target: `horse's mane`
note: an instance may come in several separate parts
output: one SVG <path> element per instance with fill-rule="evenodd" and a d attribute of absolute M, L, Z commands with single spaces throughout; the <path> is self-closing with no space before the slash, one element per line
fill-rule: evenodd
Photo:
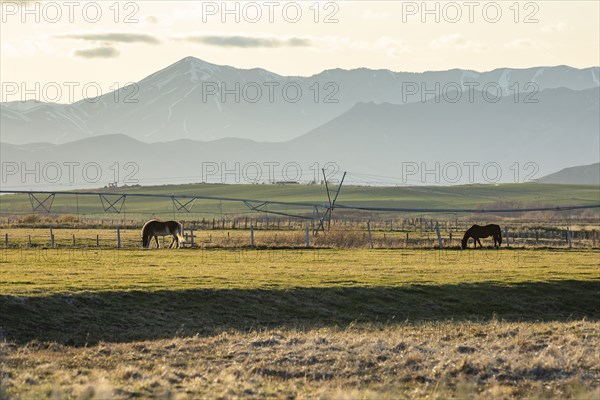
<path fill-rule="evenodd" d="M 141 232 L 142 232 L 142 236 L 146 228 L 149 223 L 155 222 L 158 220 L 153 219 L 148 221 L 143 225 Z"/>

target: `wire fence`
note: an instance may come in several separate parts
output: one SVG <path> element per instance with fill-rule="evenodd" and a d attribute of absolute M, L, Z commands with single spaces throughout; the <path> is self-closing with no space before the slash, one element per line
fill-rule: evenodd
<path fill-rule="evenodd" d="M 240 221 L 205 221 L 189 222 L 184 225 L 185 247 L 208 248 L 238 248 L 247 247 L 268 248 L 295 247 L 328 248 L 459 248 L 466 226 L 471 226 L 473 221 L 450 221 L 428 220 L 424 225 L 387 221 L 332 220 L 330 226 L 324 231 L 314 233 L 309 222 L 288 220 L 264 221 L 248 220 L 248 225 Z M 0 231 L 0 239 L 4 248 L 88 248 L 92 247 L 109 248 L 141 248 L 140 225 L 132 220 L 130 226 L 102 227 L 55 226 L 39 227 L 16 227 L 4 226 Z M 600 244 L 600 231 L 597 224 L 587 224 L 564 226 L 535 226 L 523 223 L 513 223 L 502 226 L 503 238 L 503 247 L 522 248 L 598 248 Z M 161 247 L 168 246 L 172 240 L 169 236 L 158 240 Z M 494 242 L 490 239 L 481 239 L 484 246 L 491 247 Z"/>

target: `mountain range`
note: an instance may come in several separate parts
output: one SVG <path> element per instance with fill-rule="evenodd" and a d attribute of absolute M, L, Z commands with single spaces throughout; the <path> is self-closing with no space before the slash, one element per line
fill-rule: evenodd
<path fill-rule="evenodd" d="M 600 163 L 597 163 L 589 165 L 577 166 L 563 169 L 557 172 L 550 174 L 539 179 L 539 182 L 543 183 L 566 184 L 595 184 L 600 185 Z"/>
<path fill-rule="evenodd" d="M 285 77 L 260 69 L 245 70 L 211 64 L 188 57 L 140 81 L 137 85 L 137 103 L 114 102 L 114 93 L 106 94 L 94 103 L 83 100 L 70 105 L 27 102 L 1 104 L 1 160 L 21 168 L 3 179 L 3 187 L 16 187 L 31 184 L 31 175 L 24 180 L 19 172 L 34 165 L 77 163 L 81 166 L 91 162 L 99 164 L 104 175 L 92 185 L 124 180 L 124 164 L 135 165 L 135 179 L 150 183 L 217 181 L 231 183 L 252 183 L 257 167 L 261 169 L 262 180 L 320 180 L 319 169 L 326 165 L 350 172 L 349 178 L 357 183 L 444 184 L 482 182 L 518 182 L 532 180 L 566 167 L 600 161 L 600 110 L 599 67 L 579 69 L 564 66 L 522 69 L 501 69 L 482 73 L 464 70 L 455 70 L 415 74 L 380 70 L 329 70 L 310 77 Z M 231 89 L 236 84 L 267 87 L 271 83 L 302 87 L 303 96 L 296 102 L 279 100 L 269 101 L 267 93 L 256 103 L 235 100 L 231 94 L 221 102 L 218 95 L 206 96 L 207 84 Z M 328 82 L 334 82 L 339 91 L 332 96 L 337 102 L 324 102 Z M 407 88 L 435 88 L 437 82 L 441 90 L 409 95 Z M 489 83 L 502 90 L 502 97 L 490 96 L 491 91 L 481 91 Z M 315 83 L 320 90 L 319 101 L 314 101 Z M 275 165 L 272 178 L 267 176 L 269 165 Z M 114 177 L 115 163 L 119 163 L 120 176 Z M 282 173 L 287 164 L 291 165 L 287 173 Z"/>
<path fill-rule="evenodd" d="M 148 143 L 184 139 L 205 141 L 233 137 L 260 141 L 283 142 L 300 136 L 343 114 L 359 103 L 391 104 L 400 105 L 427 100 L 437 97 L 445 98 L 458 90 L 482 91 L 488 84 L 487 91 L 508 96 L 519 93 L 521 102 L 529 96 L 535 101 L 538 93 L 547 89 L 565 88 L 578 91 L 598 87 L 600 83 L 600 67 L 580 69 L 564 66 L 517 69 L 502 68 L 487 72 L 479 72 L 459 69 L 418 73 L 396 72 L 385 70 L 356 69 L 352 70 L 333 69 L 308 77 L 282 76 L 259 68 L 246 70 L 213 64 L 191 57 L 187 57 L 141 80 L 131 87 L 108 93 L 92 101 L 86 99 L 70 104 L 61 104 L 30 101 L 24 102 L 7 102 L 0 104 L 0 125 L 2 129 L 2 142 L 21 144 L 36 142 L 62 143 L 106 134 L 123 134 Z"/>

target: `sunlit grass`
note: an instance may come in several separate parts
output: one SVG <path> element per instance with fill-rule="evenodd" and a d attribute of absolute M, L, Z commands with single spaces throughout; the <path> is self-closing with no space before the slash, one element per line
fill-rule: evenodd
<path fill-rule="evenodd" d="M 439 285 L 493 282 L 504 284 L 524 282 L 548 282 L 560 280 L 600 280 L 600 251 L 553 250 L 373 250 L 286 249 L 278 250 L 226 249 L 143 250 L 90 249 L 0 249 L 0 292 L 4 295 L 45 295 L 64 292 L 103 291 L 211 289 L 286 289 L 302 287 L 393 287 L 418 284 Z"/>

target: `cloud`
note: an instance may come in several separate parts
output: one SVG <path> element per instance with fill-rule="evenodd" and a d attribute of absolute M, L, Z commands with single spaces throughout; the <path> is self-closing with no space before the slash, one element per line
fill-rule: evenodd
<path fill-rule="evenodd" d="M 104 59 L 112 58 L 116 58 L 120 54 L 118 50 L 111 46 L 101 46 L 103 47 L 98 47 L 86 49 L 75 50 L 73 54 L 77 57 L 89 59 L 94 58 L 106 58 Z"/>
<path fill-rule="evenodd" d="M 534 47 L 535 44 L 534 41 L 528 38 L 518 38 L 506 43 L 505 42 L 505 47 L 520 48 L 529 48 Z"/>
<path fill-rule="evenodd" d="M 508 48 L 534 49 L 538 49 L 545 50 L 552 48 L 547 42 L 533 40 L 529 38 L 518 38 L 508 42 L 504 43 L 504 46 Z"/>
<path fill-rule="evenodd" d="M 380 12 L 374 11 L 370 9 L 368 9 L 360 16 L 364 19 L 373 20 L 385 20 L 389 18 L 390 17 L 389 13 L 385 12 Z"/>
<path fill-rule="evenodd" d="M 94 42 L 113 43 L 138 43 L 157 44 L 161 42 L 155 37 L 149 34 L 127 33 L 77 33 L 72 34 L 67 34 L 56 36 L 65 39 L 74 39 Z"/>
<path fill-rule="evenodd" d="M 475 51 L 479 51 L 486 50 L 488 47 L 479 42 L 466 39 L 464 36 L 458 33 L 452 33 L 435 39 L 430 43 L 430 47 L 434 49 L 457 49 Z"/>
<path fill-rule="evenodd" d="M 16 7 L 20 7 L 24 5 L 26 6 L 26 5 L 34 3 L 40 3 L 44 0 L 18 0 L 20 1 L 14 0 L 0 0 L 0 4 L 6 3 L 6 4 L 10 3 L 15 5 Z"/>
<path fill-rule="evenodd" d="M 541 28 L 540 30 L 545 33 L 558 32 L 563 32 L 567 30 L 567 24 L 563 22 L 558 22 L 558 23 L 547 25 Z"/>
<path fill-rule="evenodd" d="M 215 35 L 196 35 L 194 36 L 187 36 L 179 39 L 191 42 L 223 47 L 256 48 L 296 47 L 304 47 L 311 46 L 312 42 L 308 39 L 295 37 L 290 38 L 286 38 L 250 36 L 243 36 L 239 35 L 235 36 Z"/>

